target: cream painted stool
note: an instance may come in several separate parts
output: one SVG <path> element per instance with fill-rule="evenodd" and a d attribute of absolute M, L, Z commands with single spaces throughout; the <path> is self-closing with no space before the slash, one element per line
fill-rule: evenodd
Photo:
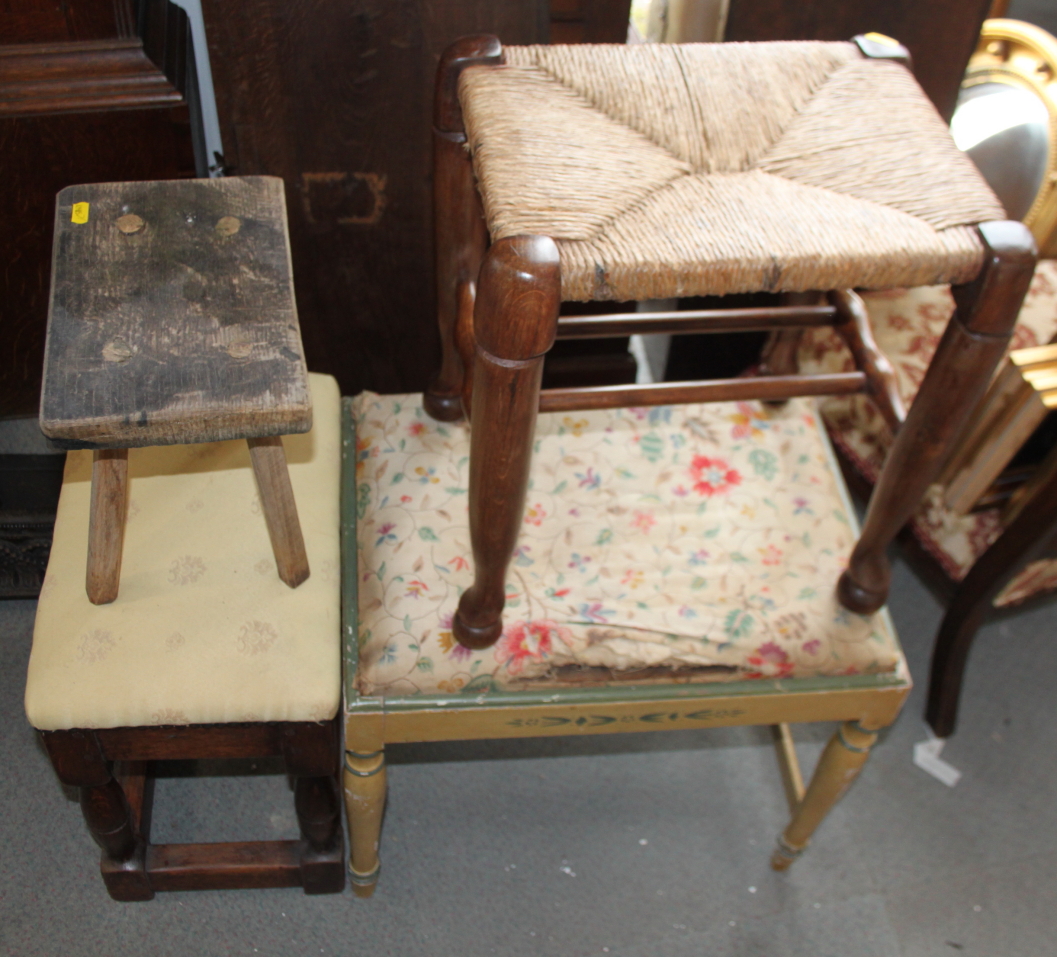
<path fill-rule="evenodd" d="M 285 439 L 291 486 L 301 503 L 300 521 L 314 574 L 297 589 L 289 589 L 277 576 L 245 441 L 145 448 L 131 457 L 127 539 L 137 561 L 125 574 L 121 602 L 91 604 L 83 587 L 83 557 L 89 534 L 92 452 L 69 452 L 49 565 L 39 601 L 26 688 L 26 715 L 41 737 L 61 782 L 79 788 L 86 825 L 102 851 L 101 871 L 112 898 L 143 901 L 164 890 L 302 886 L 307 893 L 337 892 L 345 885 L 337 785 L 340 684 L 340 554 L 339 550 L 340 400 L 337 384 L 330 376 L 308 376 L 316 421 L 311 431 Z M 210 844 L 155 845 L 150 843 L 151 761 L 164 759 L 255 758 L 281 754 L 293 779 L 300 840 Z"/>

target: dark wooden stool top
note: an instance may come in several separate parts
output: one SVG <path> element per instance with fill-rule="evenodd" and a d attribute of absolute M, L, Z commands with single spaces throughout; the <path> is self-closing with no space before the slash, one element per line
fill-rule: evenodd
<path fill-rule="evenodd" d="M 66 448 L 95 448 L 86 590 L 94 604 L 113 602 L 118 593 L 127 502 L 127 455 L 131 447 L 247 439 L 280 577 L 293 588 L 309 577 L 309 569 L 280 435 L 307 432 L 312 426 L 311 400 L 296 311 L 282 179 L 270 177 L 241 178 L 99 184 L 67 187 L 58 195 L 53 248 L 52 282 L 40 416 L 41 431 Z"/>
<path fill-rule="evenodd" d="M 311 403 L 294 299 L 282 179 L 270 177 L 83 185 L 64 188 L 57 200 L 51 295 L 40 420 L 43 433 L 65 447 L 118 448 L 270 436 L 308 431 L 311 426 Z"/>

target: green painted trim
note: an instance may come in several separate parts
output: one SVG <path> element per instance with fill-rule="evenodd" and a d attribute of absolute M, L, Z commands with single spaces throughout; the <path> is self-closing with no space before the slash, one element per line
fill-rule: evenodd
<path fill-rule="evenodd" d="M 904 688 L 910 682 L 893 673 L 879 675 L 860 675 L 834 678 L 824 677 L 771 681 L 757 680 L 670 685 L 643 685 L 611 686 L 589 689 L 565 690 L 555 688 L 512 692 L 491 692 L 480 694 L 420 695 L 399 697 L 365 697 L 349 695 L 346 700 L 346 713 L 367 712 L 410 712 L 424 710 L 460 709 L 468 707 L 493 708 L 558 705 L 564 706 L 584 704 L 597 705 L 627 703 L 642 701 L 668 701 L 728 697 L 770 695 L 863 689 Z"/>
<path fill-rule="evenodd" d="M 346 703 L 353 702 L 358 696 L 353 685 L 358 665 L 358 573 L 356 540 L 356 454 L 355 427 L 352 412 L 352 399 L 347 397 L 342 399 L 342 448 L 341 521 L 342 589 L 342 613 L 343 681 Z"/>

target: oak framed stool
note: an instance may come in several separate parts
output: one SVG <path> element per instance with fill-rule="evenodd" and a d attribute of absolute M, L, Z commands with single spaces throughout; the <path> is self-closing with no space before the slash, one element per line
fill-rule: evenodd
<path fill-rule="evenodd" d="M 248 442 L 264 515 L 281 579 L 294 589 L 308 577 L 309 569 L 280 436 L 305 432 L 312 426 L 312 412 L 293 289 L 283 182 L 275 177 L 232 177 L 219 179 L 99 184 L 67 187 L 57 195 L 50 302 L 40 414 L 41 431 L 62 448 L 94 450 L 86 588 L 93 604 L 113 602 L 118 595 L 123 551 L 129 448 L 243 439 Z"/>
<path fill-rule="evenodd" d="M 125 577 L 121 601 L 97 606 L 85 594 L 81 572 L 88 532 L 93 454 L 85 449 L 68 453 L 49 565 L 39 601 L 26 686 L 26 716 L 40 735 L 60 781 L 77 789 L 88 830 L 102 849 L 101 872 L 110 895 L 119 900 L 145 900 L 164 890 L 302 886 L 306 893 L 336 893 L 344 887 L 343 839 L 337 778 L 340 742 L 340 550 L 339 546 L 340 398 L 336 381 L 313 374 L 308 379 L 315 412 L 314 427 L 285 441 L 291 485 L 300 500 L 304 541 L 316 574 L 294 590 L 277 578 L 265 527 L 252 520 L 259 507 L 249 452 L 244 441 L 149 447 L 132 458 L 127 536 L 138 561 Z M 171 759 L 254 758 L 281 755 L 292 778 L 300 838 L 280 841 L 151 844 L 151 762 Z"/>

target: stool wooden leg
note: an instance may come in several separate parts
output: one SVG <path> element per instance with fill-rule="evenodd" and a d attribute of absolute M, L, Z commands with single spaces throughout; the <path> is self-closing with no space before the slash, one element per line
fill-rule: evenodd
<path fill-rule="evenodd" d="M 474 364 L 469 477 L 469 524 L 475 567 L 473 585 L 460 597 L 452 632 L 463 646 L 482 649 L 494 643 L 501 634 L 507 568 L 515 547 L 523 518 L 544 356 L 555 340 L 560 299 L 560 273 L 557 247 L 550 238 L 525 236 L 500 240 L 491 247 L 482 266 L 475 306 L 476 359 Z"/>
<path fill-rule="evenodd" d="M 983 223 L 979 228 L 985 250 L 984 265 L 973 283 L 953 289 L 958 309 L 946 329 L 911 408 L 892 445 L 871 498 L 861 534 L 838 585 L 838 596 L 844 607 L 862 614 L 872 614 L 886 602 L 891 575 L 886 549 L 917 508 L 932 482 L 936 481 L 947 455 L 990 381 L 993 370 L 1004 353 L 1036 265 L 1034 240 L 1021 222 Z"/>
<path fill-rule="evenodd" d="M 329 776 L 297 777 L 295 785 L 295 807 L 304 844 L 301 857 L 302 885 L 306 894 L 337 893 L 344 888 L 344 874 L 339 805 L 335 778 Z"/>
<path fill-rule="evenodd" d="M 78 788 L 82 813 L 91 836 L 102 850 L 100 866 L 102 876 L 110 897 L 120 901 L 140 901 L 153 899 L 154 894 L 146 871 L 145 854 L 145 841 L 139 829 L 130 803 L 120 783 L 113 777 L 94 732 L 85 730 L 42 732 L 40 736 L 60 782 Z"/>
<path fill-rule="evenodd" d="M 813 834 L 826 815 L 852 784 L 865 764 L 870 749 L 877 739 L 877 731 L 864 729 L 856 722 L 844 722 L 825 748 L 803 798 L 794 811 L 791 822 L 779 837 L 771 862 L 775 870 L 786 870 L 806 848 Z"/>
<path fill-rule="evenodd" d="M 106 449 L 94 451 L 93 460 L 86 589 L 89 600 L 95 604 L 106 604 L 114 601 L 118 596 L 127 505 L 127 483 L 128 449 Z"/>
<path fill-rule="evenodd" d="M 761 375 L 795 375 L 799 369 L 798 356 L 799 345 L 804 329 L 784 329 L 772 331 L 762 351 L 759 371 Z M 781 405 L 788 400 L 777 400 L 768 404 Z M 783 305 L 796 305 L 801 303 L 795 302 L 783 302 Z M 813 298 L 808 304 L 815 305 Z"/>
<path fill-rule="evenodd" d="M 476 279 L 488 240 L 483 211 L 477 191 L 457 94 L 458 76 L 467 65 L 501 62 L 501 46 L 495 36 L 466 36 L 450 46 L 441 57 L 436 77 L 434 111 L 433 156 L 434 251 L 438 325 L 441 342 L 441 366 L 424 395 L 424 408 L 434 419 L 452 422 L 463 417 L 464 377 L 467 371 L 457 345 L 457 318 L 459 310 L 459 286 Z"/>
<path fill-rule="evenodd" d="M 344 783 L 345 806 L 349 824 L 351 854 L 349 863 L 350 879 L 356 896 L 366 898 L 372 895 L 379 876 L 380 866 L 378 853 L 381 829 L 387 790 L 387 776 L 383 749 L 367 755 L 347 750 L 345 758 Z"/>
<path fill-rule="evenodd" d="M 829 293 L 829 300 L 836 308 L 842 320 L 835 328 L 851 352 L 858 368 L 866 374 L 868 394 L 893 432 L 897 431 L 906 417 L 906 409 L 899 391 L 894 370 L 888 358 L 880 349 L 874 340 L 867 310 L 862 298 L 852 290 L 836 290 Z"/>
<path fill-rule="evenodd" d="M 310 572 L 281 436 L 247 439 L 261 502 L 280 578 L 293 589 L 309 578 Z"/>

